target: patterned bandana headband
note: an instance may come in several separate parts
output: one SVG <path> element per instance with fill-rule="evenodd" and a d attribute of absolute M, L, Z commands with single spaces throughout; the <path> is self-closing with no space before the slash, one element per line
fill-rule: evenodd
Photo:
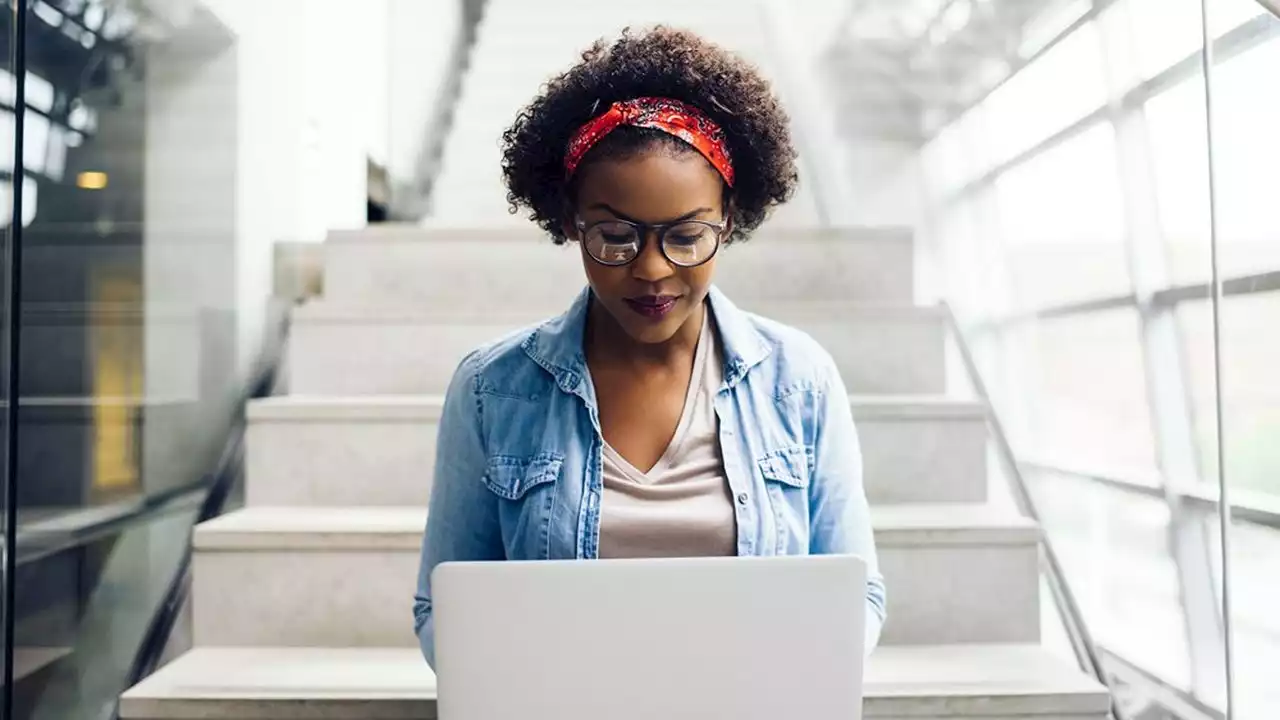
<path fill-rule="evenodd" d="M 683 140 L 701 153 L 723 177 L 727 185 L 733 186 L 734 172 L 723 129 L 698 108 L 673 99 L 654 97 L 643 97 L 630 100 L 615 102 L 607 111 L 586 123 L 571 137 L 564 161 L 567 178 L 571 177 L 589 150 L 610 133 L 622 125 L 657 129 Z"/>

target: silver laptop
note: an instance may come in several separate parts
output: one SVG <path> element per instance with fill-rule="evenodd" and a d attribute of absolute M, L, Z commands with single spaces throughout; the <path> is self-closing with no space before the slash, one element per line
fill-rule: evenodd
<path fill-rule="evenodd" d="M 859 720 L 861 715 L 866 569 L 861 559 L 850 556 L 467 563 L 441 564 L 433 575 L 438 710 L 441 720 L 677 720 L 776 720 L 780 718 Z"/>

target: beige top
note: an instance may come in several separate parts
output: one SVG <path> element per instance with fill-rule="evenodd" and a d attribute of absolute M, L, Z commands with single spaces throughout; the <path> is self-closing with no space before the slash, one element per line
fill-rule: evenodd
<path fill-rule="evenodd" d="M 693 371 L 680 420 L 672 440 L 662 456 L 648 473 L 639 471 L 605 442 L 603 453 L 603 489 L 599 553 L 600 558 L 729 556 L 737 554 L 736 516 L 723 466 L 714 398 L 723 380 L 722 362 L 710 312 L 706 313 L 695 354 Z"/>

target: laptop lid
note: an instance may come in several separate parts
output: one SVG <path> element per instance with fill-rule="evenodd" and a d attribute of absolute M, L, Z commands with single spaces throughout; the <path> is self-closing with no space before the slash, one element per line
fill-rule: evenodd
<path fill-rule="evenodd" d="M 433 577 L 438 709 L 441 720 L 602 720 L 706 719 L 759 720 L 800 717 L 810 720 L 858 720 L 861 716 L 866 569 L 862 560 L 851 556 L 802 556 L 798 557 L 464 563 L 438 565 Z"/>

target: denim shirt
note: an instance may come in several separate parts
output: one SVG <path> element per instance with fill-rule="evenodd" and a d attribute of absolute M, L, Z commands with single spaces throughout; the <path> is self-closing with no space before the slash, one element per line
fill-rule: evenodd
<path fill-rule="evenodd" d="M 603 439 L 596 400 L 582 345 L 591 292 L 586 288 L 566 313 L 531 329 L 522 330 L 471 352 L 459 365 L 447 391 L 439 429 L 435 470 L 414 606 L 415 630 L 427 661 L 434 666 L 431 572 L 442 561 L 596 559 L 599 547 Z M 715 398 L 724 468 L 735 506 L 738 555 L 855 554 L 868 565 L 866 650 L 875 646 L 885 615 L 885 590 L 878 566 L 862 477 L 861 455 L 848 395 L 832 357 L 807 334 L 739 309 L 714 286 L 707 298 L 719 332 L 724 365 L 723 384 Z"/>

